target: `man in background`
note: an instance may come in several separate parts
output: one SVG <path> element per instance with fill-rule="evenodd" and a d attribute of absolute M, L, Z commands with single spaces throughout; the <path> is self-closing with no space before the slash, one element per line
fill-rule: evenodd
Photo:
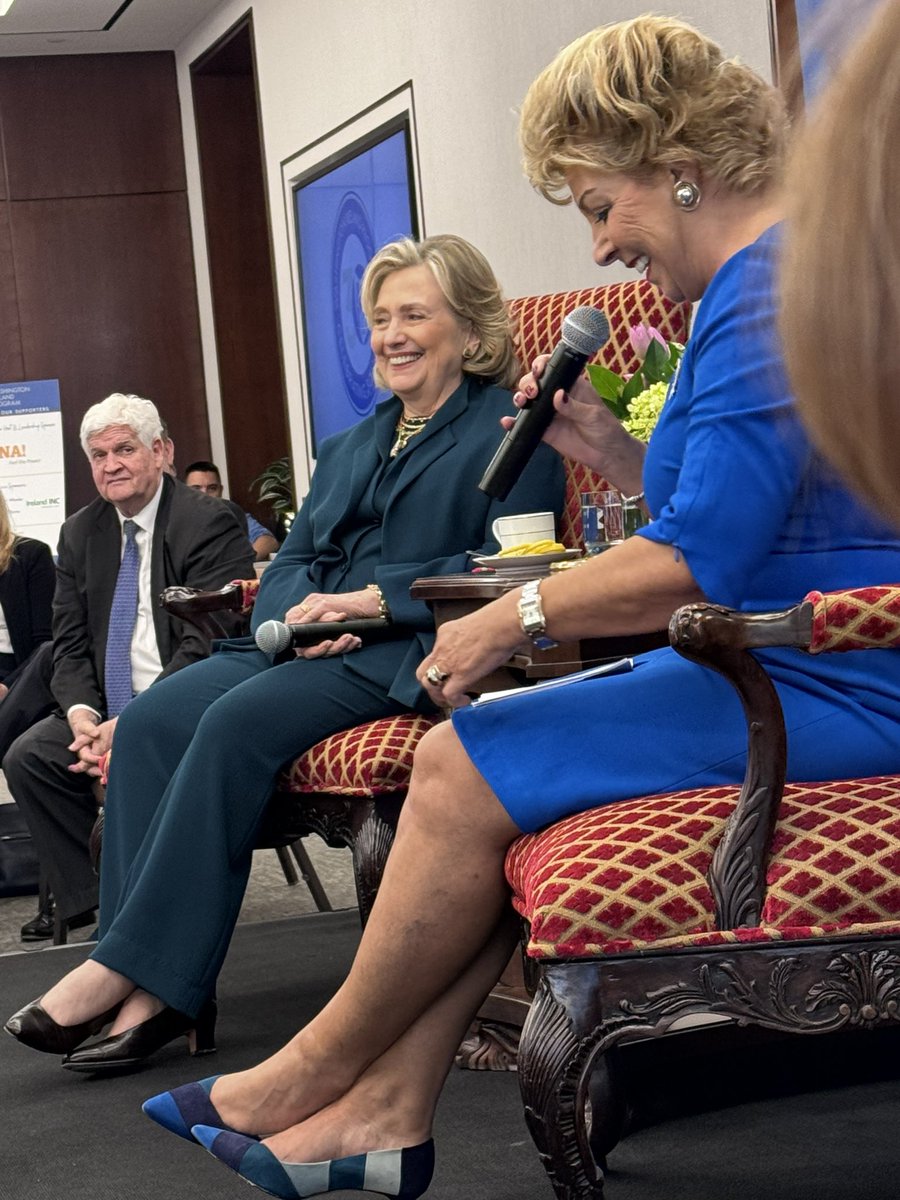
<path fill-rule="evenodd" d="M 10 792 L 24 813 L 60 916 L 74 926 L 87 921 L 97 904 L 98 882 L 90 861 L 89 838 L 98 811 L 93 788 L 100 758 L 111 748 L 117 716 L 132 697 L 157 680 L 207 655 L 209 646 L 199 631 L 169 615 L 158 603 L 159 592 L 172 584 L 215 590 L 236 578 L 253 578 L 252 553 L 245 531 L 230 509 L 188 488 L 165 472 L 165 443 L 158 411 L 148 399 L 115 393 L 86 411 L 80 437 L 100 496 L 64 522 L 60 534 L 54 607 L 51 691 L 57 708 L 17 738 L 2 761 Z M 52 936 L 52 910 L 46 907 L 22 929 L 23 940 L 39 940 Z"/>
<path fill-rule="evenodd" d="M 213 497 L 224 499 L 220 473 L 218 467 L 210 461 L 199 460 L 192 463 L 186 468 L 184 478 L 187 486 Z M 249 537 L 254 549 L 256 561 L 268 559 L 271 554 L 278 551 L 279 543 L 272 533 L 264 527 L 249 513 L 244 513 Z M 231 500 L 224 501 L 240 512 L 240 508 Z"/>

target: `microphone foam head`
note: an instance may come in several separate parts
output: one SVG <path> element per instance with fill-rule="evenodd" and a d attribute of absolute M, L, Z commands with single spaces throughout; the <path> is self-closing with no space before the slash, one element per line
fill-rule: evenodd
<path fill-rule="evenodd" d="M 282 622 L 275 620 L 267 620 L 260 625 L 255 634 L 255 641 L 258 648 L 268 654 L 278 654 L 289 646 L 291 638 L 288 626 Z"/>
<path fill-rule="evenodd" d="M 566 316 L 562 325 L 562 340 L 575 351 L 591 358 L 606 342 L 611 334 L 608 320 L 604 312 L 590 306 L 580 306 Z"/>

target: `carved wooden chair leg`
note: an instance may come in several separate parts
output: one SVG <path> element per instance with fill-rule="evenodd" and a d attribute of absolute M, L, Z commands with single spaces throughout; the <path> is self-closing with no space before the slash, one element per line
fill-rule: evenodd
<path fill-rule="evenodd" d="M 597 1039 L 576 1028 L 576 1010 L 581 1001 L 578 994 L 567 995 L 567 979 L 552 980 L 546 973 L 540 981 L 521 1035 L 518 1054 L 518 1077 L 527 1125 L 558 1200 L 604 1200 L 604 1174 L 591 1149 L 586 1123 L 587 1078 Z"/>
<path fill-rule="evenodd" d="M 372 907 L 395 835 L 396 823 L 404 796 L 381 797 L 373 801 L 351 844 L 354 873 L 361 923 L 365 925 Z"/>
<path fill-rule="evenodd" d="M 457 1052 L 455 1064 L 459 1069 L 516 1071 L 516 1058 L 521 1030 L 530 1006 L 531 998 L 525 979 L 524 955 L 519 944 L 498 982 L 485 999 Z"/>
<path fill-rule="evenodd" d="M 295 860 L 301 876 L 306 884 L 315 903 L 320 912 L 333 912 L 333 906 L 303 843 L 303 839 L 299 838 L 287 847 L 282 847 L 285 853 L 289 852 Z"/>
<path fill-rule="evenodd" d="M 608 1051 L 595 1059 L 588 1079 L 588 1090 L 591 1109 L 590 1132 L 590 1144 L 595 1160 L 605 1168 L 607 1154 L 618 1144 L 628 1130 L 629 1120 L 629 1111 L 621 1081 L 620 1054 L 618 1047 L 611 1047 Z"/>

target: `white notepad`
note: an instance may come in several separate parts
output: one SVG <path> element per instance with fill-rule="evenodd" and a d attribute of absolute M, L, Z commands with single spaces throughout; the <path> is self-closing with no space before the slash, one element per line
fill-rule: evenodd
<path fill-rule="evenodd" d="M 631 672 L 635 663 L 632 658 L 626 657 L 621 659 L 599 664 L 572 674 L 552 678 L 530 685 L 484 693 L 472 701 L 472 706 L 477 706 L 525 694 L 533 694 L 552 689 L 568 686 L 583 680 L 608 675 Z"/>

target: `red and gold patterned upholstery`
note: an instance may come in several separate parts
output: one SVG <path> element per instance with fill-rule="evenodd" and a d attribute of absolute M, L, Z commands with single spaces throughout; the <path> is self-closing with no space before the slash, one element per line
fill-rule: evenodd
<path fill-rule="evenodd" d="M 785 787 L 767 874 L 767 893 L 760 926 L 718 931 L 707 876 L 712 854 L 737 799 L 738 787 L 696 789 L 628 801 L 573 815 L 536 834 L 523 835 L 510 847 L 506 867 L 516 909 L 530 922 L 529 956 L 536 958 L 586 958 L 649 949 L 660 950 L 734 942 L 811 939 L 858 933 L 900 933 L 900 777 L 895 776 Z"/>
<path fill-rule="evenodd" d="M 623 376 L 633 372 L 640 365 L 629 338 L 631 326 L 641 323 L 655 325 L 667 340 L 685 343 L 689 332 L 690 305 L 676 303 L 665 298 L 651 283 L 641 279 L 573 291 L 512 299 L 509 306 L 514 323 L 516 344 L 521 361 L 528 366 L 538 354 L 551 352 L 559 340 L 564 317 L 575 308 L 584 305 L 600 308 L 606 313 L 610 326 L 610 337 L 592 361 L 599 362 Z M 582 541 L 580 494 L 584 491 L 595 491 L 607 486 L 601 477 L 583 465 L 567 461 L 566 505 L 559 533 L 560 542 L 570 547 L 581 547 Z"/>
<path fill-rule="evenodd" d="M 328 737 L 295 760 L 280 776 L 277 787 L 281 791 L 305 794 L 325 792 L 336 795 L 365 797 L 392 794 L 407 788 L 412 767 L 413 753 L 420 739 L 440 718 L 411 714 L 371 722 Z"/>
<path fill-rule="evenodd" d="M 243 579 L 232 581 L 233 586 L 237 586 L 241 589 L 242 599 L 241 612 L 243 616 L 248 616 L 252 611 L 260 585 L 260 580 L 257 578 L 252 580 Z"/>
<path fill-rule="evenodd" d="M 708 880 L 714 852 L 741 793 L 738 787 L 701 788 L 625 801 L 573 815 L 540 832 L 517 838 L 507 854 L 506 869 L 516 908 L 530 923 L 529 955 L 539 959 L 591 958 L 638 951 L 666 951 L 744 942 L 805 941 L 900 933 L 900 775 L 784 786 L 770 844 L 759 923 L 724 929 L 716 925 L 716 906 Z M 800 619 L 806 634 L 768 645 L 790 644 L 814 653 L 900 646 L 900 585 L 882 585 L 830 593 L 810 592 L 796 609 L 775 616 Z"/>
<path fill-rule="evenodd" d="M 855 650 L 877 647 L 900 646 L 900 587 L 887 585 L 840 592 L 836 594 L 810 593 L 804 598 L 814 606 L 813 632 L 808 652 L 815 653 Z"/>

